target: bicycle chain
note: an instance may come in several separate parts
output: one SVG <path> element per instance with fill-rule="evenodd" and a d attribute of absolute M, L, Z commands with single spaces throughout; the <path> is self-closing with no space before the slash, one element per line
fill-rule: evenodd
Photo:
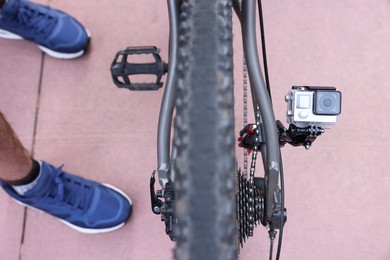
<path fill-rule="evenodd" d="M 252 156 L 249 175 L 249 180 L 247 175 L 248 161 L 248 153 L 246 149 L 244 149 L 244 170 L 242 174 L 240 170 L 237 173 L 238 190 L 237 195 L 237 210 L 239 230 L 239 242 L 243 247 L 243 244 L 249 236 L 253 236 L 253 232 L 256 225 L 260 223 L 264 209 L 264 202 L 263 197 L 259 189 L 255 186 L 254 179 L 259 140 L 260 116 L 259 107 L 256 105 L 256 135 L 255 144 L 252 150 Z M 244 57 L 243 64 L 243 106 L 244 116 L 243 114 L 244 128 L 247 124 L 247 70 L 246 63 Z"/>
<path fill-rule="evenodd" d="M 245 56 L 243 59 L 243 127 L 245 128 L 248 123 L 247 116 L 248 111 L 247 106 L 247 99 L 248 97 L 247 92 L 248 76 L 246 63 Z M 248 150 L 246 149 L 244 149 L 244 162 L 243 173 L 246 177 L 247 176 L 248 162 Z"/>

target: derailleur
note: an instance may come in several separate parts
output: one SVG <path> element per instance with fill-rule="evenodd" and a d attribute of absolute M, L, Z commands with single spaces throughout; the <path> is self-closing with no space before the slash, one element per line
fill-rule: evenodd
<path fill-rule="evenodd" d="M 165 228 L 166 233 L 172 241 L 176 240 L 174 233 L 174 227 L 177 221 L 174 212 L 174 204 L 175 198 L 174 194 L 173 183 L 171 182 L 166 183 L 164 191 L 160 190 L 155 191 L 154 187 L 155 181 L 155 170 L 152 174 L 150 181 L 151 205 L 153 213 L 160 215 L 161 213 L 161 219 L 165 224 L 166 230 Z M 164 202 L 160 199 L 160 198 L 164 198 Z"/>
<path fill-rule="evenodd" d="M 263 131 L 262 124 L 259 126 L 255 124 L 248 124 L 239 132 L 240 136 L 238 137 L 239 147 L 246 148 L 249 154 L 251 152 L 257 142 L 258 146 L 265 142 L 264 141 L 264 135 Z M 256 137 L 256 132 L 258 132 L 258 134 Z M 257 141 L 256 139 L 257 136 Z"/>

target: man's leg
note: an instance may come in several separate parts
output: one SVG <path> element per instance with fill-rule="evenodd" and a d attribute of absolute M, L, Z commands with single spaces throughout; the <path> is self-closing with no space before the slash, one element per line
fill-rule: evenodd
<path fill-rule="evenodd" d="M 3 115 L 0 111 L 0 186 L 14 199 L 24 205 L 35 208 L 50 214 L 77 231 L 90 234 L 107 232 L 115 230 L 123 226 L 127 221 L 130 216 L 132 209 L 132 203 L 129 197 L 119 189 L 107 184 L 101 184 L 63 171 L 62 167 L 57 168 L 44 161 L 36 161 L 32 159 L 15 134 L 9 123 L 8 123 Z"/>
<path fill-rule="evenodd" d="M 1 168 L 0 175 L 0 179 L 7 182 L 11 181 L 15 181 L 22 180 L 27 177 L 33 166 L 32 160 L 27 150 L 23 146 L 17 137 L 15 133 L 9 124 L 6 120 L 3 114 L 0 111 L 0 162 Z"/>

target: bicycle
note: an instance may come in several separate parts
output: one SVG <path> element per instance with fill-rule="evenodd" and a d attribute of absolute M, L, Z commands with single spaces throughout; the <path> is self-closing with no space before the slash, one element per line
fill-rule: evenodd
<path fill-rule="evenodd" d="M 284 225 L 288 216 L 284 205 L 284 188 L 283 171 L 280 147 L 287 143 L 296 146 L 310 147 L 317 137 L 332 125 L 340 112 L 341 93 L 332 87 L 312 87 L 302 86 L 294 87 L 288 96 L 288 121 L 290 125 L 287 130 L 280 121 L 275 120 L 272 104 L 266 57 L 261 1 L 258 2 L 265 80 L 260 65 L 256 39 L 256 0 L 201 0 L 197 1 L 167 0 L 169 15 L 169 63 L 162 62 L 157 47 L 131 47 L 117 53 L 111 66 L 113 81 L 118 87 L 144 91 L 160 89 L 163 85 L 161 78 L 167 72 L 166 84 L 160 110 L 157 143 L 158 161 L 158 181 L 162 189 L 155 191 L 156 171 L 151 174 L 150 185 L 151 205 L 153 213 L 161 215 L 168 236 L 177 243 L 174 253 L 176 259 L 237 259 L 238 248 L 251 236 L 256 225 L 260 223 L 267 228 L 270 239 L 270 259 L 274 258 L 273 245 L 279 231 L 276 259 L 280 257 Z M 237 166 L 235 156 L 233 76 L 232 21 L 233 9 L 242 25 L 244 52 L 250 82 L 255 123 L 249 124 L 245 122 L 238 139 L 239 145 L 251 154 L 249 175 L 245 165 L 243 170 Z M 133 83 L 129 77 L 140 74 L 155 75 L 156 79 L 153 83 Z M 155 61 L 143 64 L 128 62 L 132 55 L 152 55 Z M 255 177 L 257 153 L 262 154 L 264 177 Z M 172 124 L 174 132 L 171 139 Z M 320 106 L 312 108 L 316 104 Z"/>

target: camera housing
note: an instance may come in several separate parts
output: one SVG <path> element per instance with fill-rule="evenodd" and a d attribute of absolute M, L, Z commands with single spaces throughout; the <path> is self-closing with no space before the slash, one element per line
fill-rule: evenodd
<path fill-rule="evenodd" d="M 341 112 L 341 92 L 336 90 L 336 88 L 332 87 L 295 86 L 294 86 L 292 88 L 286 96 L 287 108 L 287 121 L 289 124 L 293 124 L 298 127 L 302 127 L 315 126 L 323 128 L 331 128 L 337 121 L 337 117 Z"/>

